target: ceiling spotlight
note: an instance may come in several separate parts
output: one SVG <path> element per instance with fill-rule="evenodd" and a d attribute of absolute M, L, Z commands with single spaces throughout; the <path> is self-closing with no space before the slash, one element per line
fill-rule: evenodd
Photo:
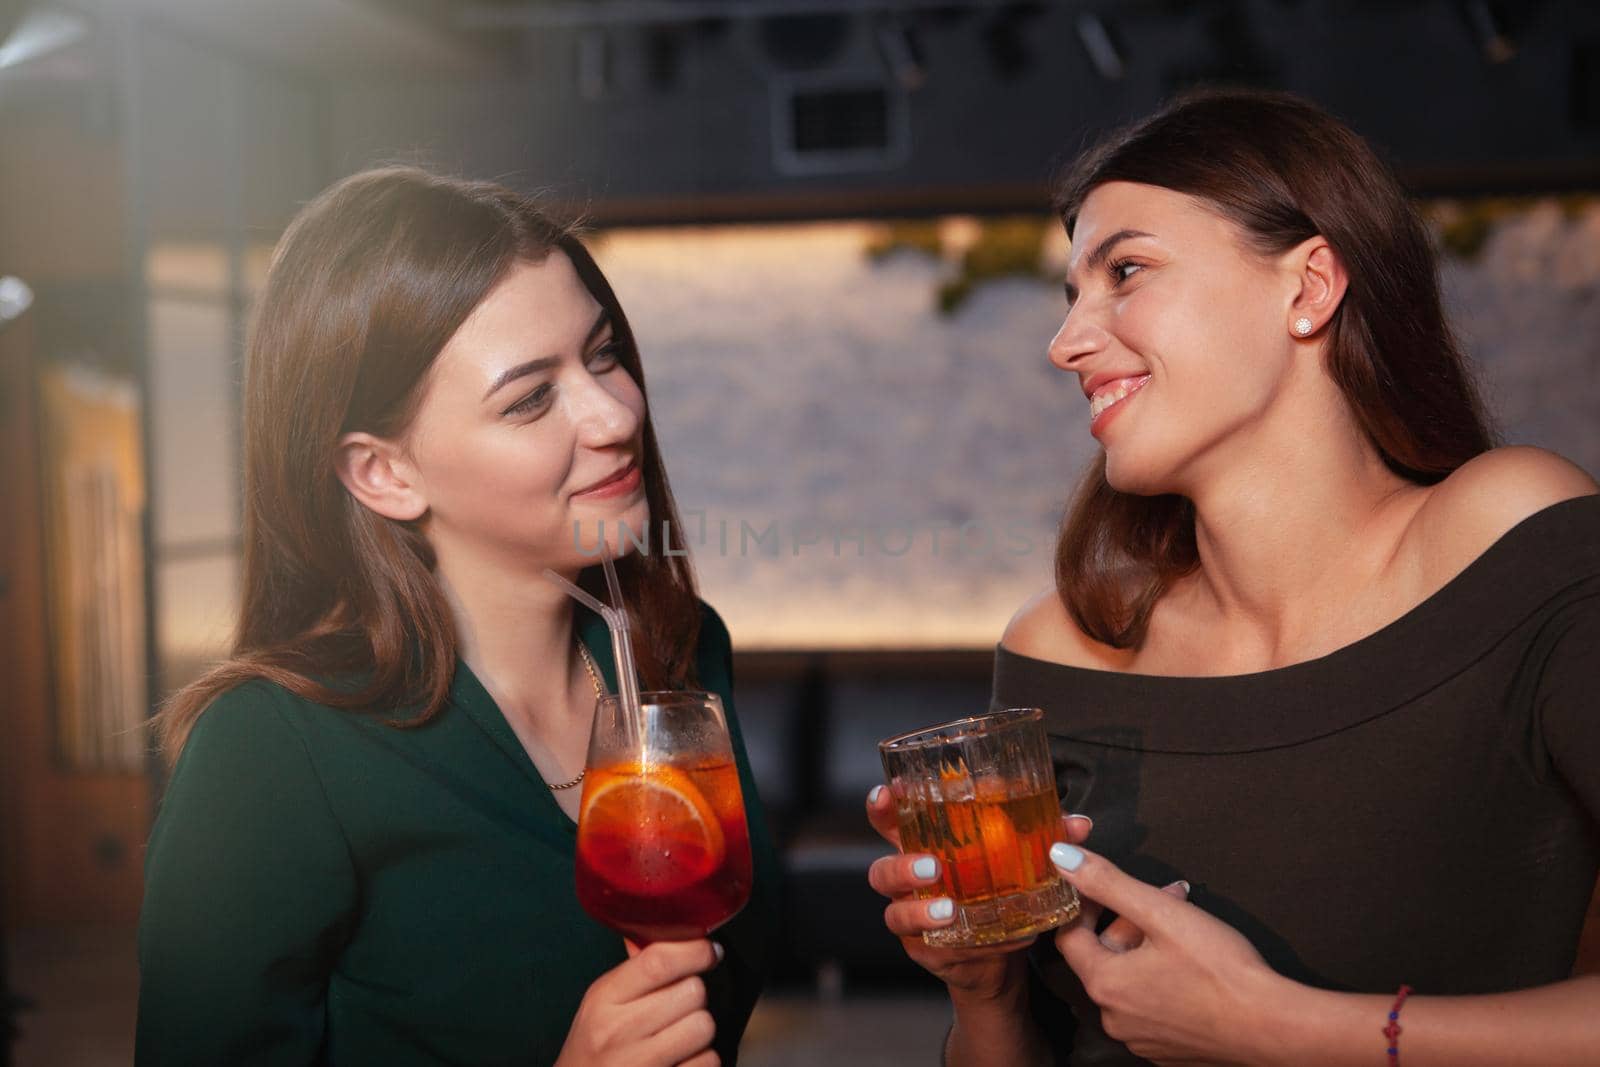
<path fill-rule="evenodd" d="M 903 89 L 910 91 L 920 88 L 926 80 L 926 70 L 916 41 L 910 29 L 898 20 L 881 22 L 876 29 L 877 41 L 886 66 L 890 74 Z"/>
<path fill-rule="evenodd" d="M 1101 78 L 1110 81 L 1116 81 L 1122 79 L 1126 71 L 1125 61 L 1113 38 L 1107 25 L 1099 15 L 1085 12 L 1079 15 L 1076 21 L 1076 31 L 1092 65 Z"/>
<path fill-rule="evenodd" d="M 0 278 L 0 328 L 17 318 L 30 307 L 34 299 L 34 294 L 30 287 L 18 277 L 6 275 Z"/>
<path fill-rule="evenodd" d="M 1513 59 L 1517 52 L 1517 46 L 1508 29 L 1504 12 L 1500 10 L 1500 6 L 1487 0 L 1468 0 L 1465 4 L 1465 15 L 1487 62 L 1498 65 Z"/>
<path fill-rule="evenodd" d="M 88 19 L 78 13 L 55 9 L 33 9 L 23 15 L 12 31 L 0 44 L 0 70 L 13 67 L 74 44 L 88 35 L 90 27 Z"/>

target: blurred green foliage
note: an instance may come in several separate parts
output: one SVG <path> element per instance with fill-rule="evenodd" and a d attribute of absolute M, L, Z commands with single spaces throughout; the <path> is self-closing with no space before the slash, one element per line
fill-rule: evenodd
<path fill-rule="evenodd" d="M 1503 221 L 1525 214 L 1550 198 L 1521 196 L 1517 197 L 1486 197 L 1463 200 L 1429 202 L 1422 204 L 1422 213 L 1439 235 L 1440 247 L 1447 255 L 1470 262 L 1476 262 L 1481 255 L 1495 227 Z M 1596 200 L 1596 193 L 1569 193 L 1554 198 L 1565 220 L 1571 222 L 1578 220 Z"/>
<path fill-rule="evenodd" d="M 886 224 L 869 242 L 865 253 L 871 261 L 877 262 L 898 251 L 916 251 L 938 258 L 943 254 L 938 220 L 916 220 L 912 221 L 896 221 Z"/>
<path fill-rule="evenodd" d="M 935 307 L 943 315 L 955 314 L 980 283 L 1006 277 L 1051 278 L 1041 262 L 1047 228 L 1058 224 L 1052 217 L 1000 217 L 978 220 L 976 238 L 956 259 L 952 276 L 940 284 L 935 299 Z M 914 251 L 945 259 L 945 251 L 938 221 L 900 221 L 887 224 L 869 244 L 867 254 L 874 262 L 900 251 Z"/>
<path fill-rule="evenodd" d="M 946 249 L 939 220 L 901 220 L 884 224 L 870 241 L 865 253 L 874 263 L 902 250 L 924 254 L 950 263 L 950 275 L 938 285 L 934 304 L 940 315 L 955 315 L 980 284 L 1005 277 L 1037 278 L 1054 284 L 1061 279 L 1041 262 L 1048 229 L 1059 224 L 1053 217 L 1012 216 L 977 220 L 977 238 L 956 257 Z M 1469 262 L 1477 262 L 1497 224 L 1525 213 L 1552 198 L 1522 196 L 1423 201 L 1418 208 L 1436 235 L 1443 255 Z M 1595 204 L 1599 193 L 1569 193 L 1554 198 L 1567 222 L 1575 221 Z"/>

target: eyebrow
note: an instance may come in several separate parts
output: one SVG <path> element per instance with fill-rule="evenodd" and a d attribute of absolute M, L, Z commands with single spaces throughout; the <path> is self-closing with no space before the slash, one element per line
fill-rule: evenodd
<path fill-rule="evenodd" d="M 1136 238 L 1153 237 L 1154 235 L 1146 232 L 1132 229 L 1122 229 L 1110 235 L 1091 251 L 1084 261 L 1087 269 L 1092 273 L 1108 258 L 1115 246 L 1125 240 Z M 1077 295 L 1077 287 L 1068 281 L 1065 285 L 1066 296 L 1069 301 L 1075 300 Z"/>
<path fill-rule="evenodd" d="M 506 370 L 496 377 L 484 395 L 485 401 L 511 381 L 546 370 L 560 363 L 560 356 L 545 356 L 519 364 Z M 609 310 L 602 307 L 584 339 L 583 345 L 585 349 L 611 322 L 611 315 Z"/>

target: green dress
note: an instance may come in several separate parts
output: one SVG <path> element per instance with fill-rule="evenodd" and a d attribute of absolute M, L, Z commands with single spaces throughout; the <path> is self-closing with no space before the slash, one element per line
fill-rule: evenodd
<path fill-rule="evenodd" d="M 589 983 L 627 957 L 621 938 L 582 911 L 574 891 L 575 825 L 555 802 L 509 725 L 477 678 L 458 662 L 448 706 L 427 726 L 401 730 L 369 716 L 313 705 L 270 683 L 255 681 L 223 695 L 201 716 L 170 780 L 148 848 L 139 944 L 141 978 L 136 1061 L 140 1065 L 532 1065 L 553 1063 Z M 706 978 L 722 1063 L 732 1064 L 767 968 L 776 927 L 777 865 L 732 708 L 729 636 L 719 617 L 707 606 L 698 651 L 699 683 L 725 702 L 748 812 L 756 875 L 750 903 L 716 935 L 727 956 Z M 615 674 L 603 623 L 581 611 L 578 630 L 614 690 Z"/>

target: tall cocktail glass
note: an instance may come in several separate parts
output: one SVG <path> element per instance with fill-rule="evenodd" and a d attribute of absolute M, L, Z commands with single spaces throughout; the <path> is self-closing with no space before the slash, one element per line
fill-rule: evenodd
<path fill-rule="evenodd" d="M 704 937 L 736 914 L 748 900 L 752 882 L 752 861 L 742 793 L 720 698 L 705 692 L 646 692 L 640 695 L 638 721 L 633 722 L 621 696 L 607 695 L 599 700 L 589 749 L 577 831 L 576 888 L 579 901 L 591 916 L 639 943 Z"/>

